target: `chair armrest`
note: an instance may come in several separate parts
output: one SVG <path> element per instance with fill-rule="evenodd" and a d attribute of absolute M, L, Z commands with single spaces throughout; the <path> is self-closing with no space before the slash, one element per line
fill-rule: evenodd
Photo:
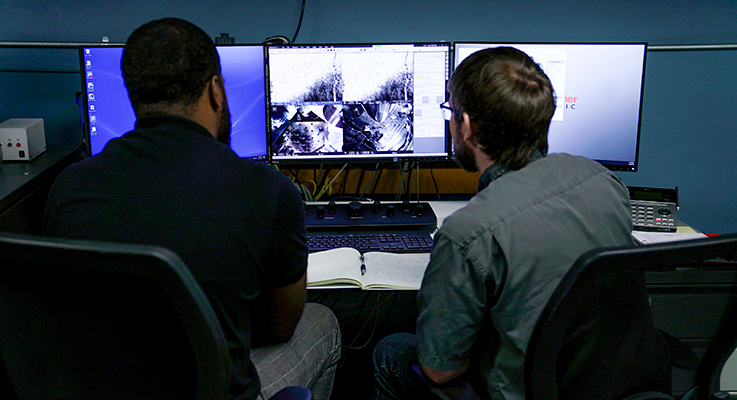
<path fill-rule="evenodd" d="M 291 386 L 283 389 L 278 392 L 272 396 L 269 400 L 312 400 L 312 394 L 310 390 L 306 388 L 298 386 Z"/>
<path fill-rule="evenodd" d="M 465 380 L 462 376 L 454 379 L 446 383 L 438 384 L 430 380 L 422 371 L 422 369 L 419 363 L 413 363 L 411 366 L 411 372 L 423 382 L 424 382 L 429 390 L 437 399 L 444 400 L 481 400 L 481 398 Z"/>

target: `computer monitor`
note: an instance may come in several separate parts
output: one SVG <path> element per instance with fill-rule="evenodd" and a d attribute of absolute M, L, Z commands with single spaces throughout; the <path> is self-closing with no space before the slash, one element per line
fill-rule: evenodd
<path fill-rule="evenodd" d="M 268 84 L 270 92 L 270 122 L 271 156 L 273 163 L 375 163 L 413 161 L 439 161 L 449 159 L 449 139 L 439 105 L 445 101 L 446 85 L 450 69 L 450 43 L 403 43 L 399 44 L 358 44 L 280 45 L 267 47 Z"/>
<path fill-rule="evenodd" d="M 561 152 L 584 156 L 600 163 L 611 170 L 636 171 L 638 166 L 638 154 L 646 43 L 615 43 L 611 44 L 575 43 L 488 43 L 454 42 L 454 65 L 458 65 L 471 54 L 481 49 L 502 46 L 515 47 L 526 53 L 539 64 L 551 80 L 556 97 L 557 108 L 551 123 L 548 138 L 550 152 Z"/>
<path fill-rule="evenodd" d="M 264 47 L 260 45 L 221 45 L 217 46 L 231 117 L 231 147 L 240 157 L 263 161 L 268 161 L 267 136 L 267 115 L 265 89 Z M 87 149 L 90 155 L 95 155 L 102 151 L 109 140 L 121 136 L 134 128 L 135 116 L 122 78 L 121 61 L 123 46 L 119 45 L 82 46 L 80 54 L 84 99 L 83 103 L 84 113 L 83 121 Z"/>

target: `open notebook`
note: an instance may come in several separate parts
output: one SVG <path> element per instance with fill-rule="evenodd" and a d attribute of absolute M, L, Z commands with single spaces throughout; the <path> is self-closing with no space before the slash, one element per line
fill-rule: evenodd
<path fill-rule="evenodd" d="M 430 258 L 430 253 L 407 253 L 367 252 L 362 255 L 358 250 L 345 247 L 308 254 L 307 286 L 311 288 L 346 288 L 355 287 L 367 290 L 418 290 L 421 284 L 424 273 Z"/>

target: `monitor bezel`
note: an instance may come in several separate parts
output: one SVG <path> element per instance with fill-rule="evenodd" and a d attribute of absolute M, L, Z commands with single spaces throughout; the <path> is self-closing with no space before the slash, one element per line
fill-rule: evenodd
<path fill-rule="evenodd" d="M 453 72 L 458 66 L 457 58 L 458 54 L 457 49 L 457 44 L 480 45 L 487 45 L 492 48 L 495 45 L 503 46 L 507 45 L 513 47 L 517 45 L 580 45 L 603 46 L 642 46 L 642 53 L 643 53 L 641 70 L 639 106 L 638 110 L 636 139 L 634 155 L 634 165 L 629 164 L 629 161 L 592 159 L 612 171 L 638 172 L 640 161 L 639 157 L 641 134 L 642 115 L 647 61 L 647 56 L 648 46 L 647 42 L 635 41 L 618 42 L 614 41 L 593 42 L 571 41 L 551 42 L 553 41 L 479 41 L 463 40 L 453 42 L 452 53 L 452 62 Z"/>
<path fill-rule="evenodd" d="M 269 118 L 267 126 L 268 134 L 268 144 L 270 148 L 270 158 L 273 165 L 282 165 L 290 167 L 309 167 L 319 165 L 336 165 L 344 164 L 361 166 L 362 165 L 380 165 L 410 163 L 429 163 L 442 164 L 453 162 L 452 153 L 452 144 L 448 124 L 444 122 L 444 145 L 445 149 L 442 155 L 415 155 L 404 153 L 398 153 L 394 154 L 384 153 L 373 155 L 357 155 L 346 154 L 323 156 L 318 155 L 281 157 L 275 157 L 273 149 L 273 136 L 271 114 L 269 56 L 269 48 L 321 48 L 339 47 L 343 48 L 352 47 L 385 46 L 431 46 L 446 47 L 447 53 L 446 62 L 445 87 L 452 72 L 453 47 L 451 42 L 443 41 L 429 41 L 407 42 L 398 41 L 396 42 L 364 42 L 300 43 L 281 44 L 265 46 L 265 61 L 267 72 L 267 92 L 268 102 L 267 107 Z M 447 100 L 447 91 L 444 90 L 446 102 Z"/>

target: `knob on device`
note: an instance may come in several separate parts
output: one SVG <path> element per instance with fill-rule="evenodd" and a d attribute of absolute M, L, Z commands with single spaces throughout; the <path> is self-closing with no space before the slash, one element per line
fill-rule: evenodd
<path fill-rule="evenodd" d="M 363 204 L 357 201 L 353 201 L 348 204 L 348 216 L 351 218 L 359 218 L 363 216 Z"/>

